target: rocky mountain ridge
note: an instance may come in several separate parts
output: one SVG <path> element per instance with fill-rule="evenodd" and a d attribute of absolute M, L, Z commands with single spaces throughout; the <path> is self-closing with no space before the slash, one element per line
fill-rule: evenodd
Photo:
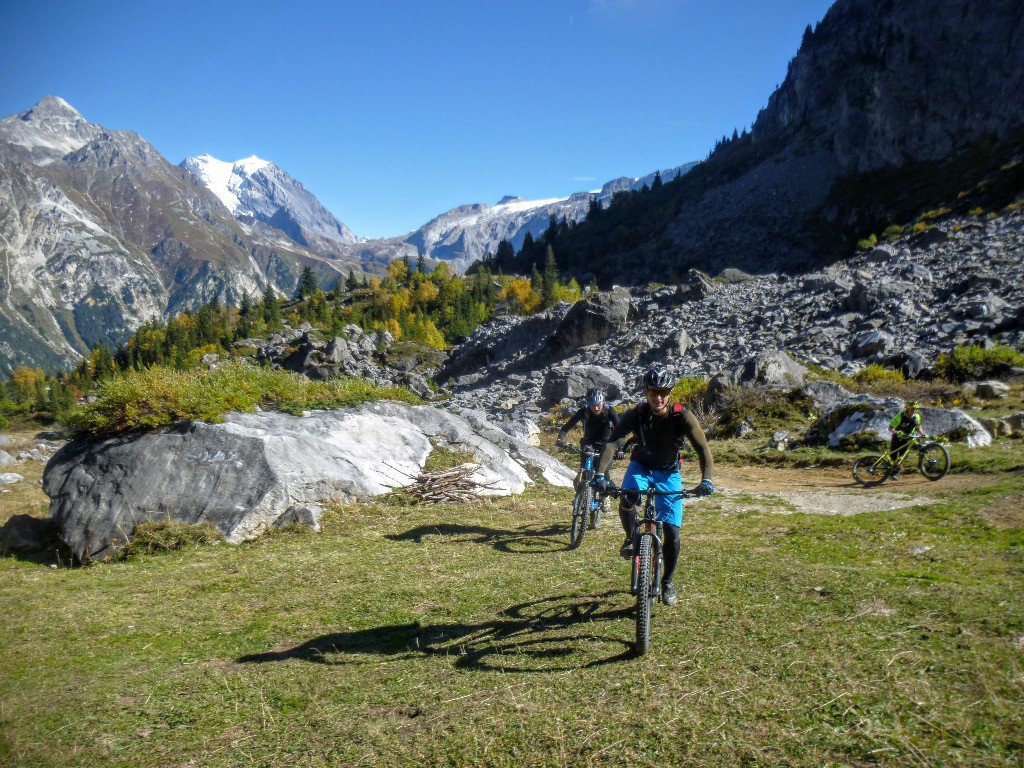
<path fill-rule="evenodd" d="M 528 233 L 536 239 L 548 228 L 552 215 L 556 220 L 577 223 L 585 218 L 593 200 L 606 207 L 617 192 L 638 190 L 653 184 L 657 174 L 663 182 L 671 181 L 692 169 L 697 163 L 686 164 L 651 173 L 639 178 L 622 177 L 605 183 L 599 190 L 574 193 L 567 198 L 532 201 L 508 195 L 491 208 L 484 203 L 457 207 L 440 215 L 400 240 L 431 259 L 449 262 L 458 272 L 463 272 L 476 261 L 495 253 L 500 242 L 505 239 L 518 251 Z"/>
<path fill-rule="evenodd" d="M 601 250 L 607 230 L 585 224 L 563 245 L 558 262 L 574 270 L 596 270 L 602 283 L 640 283 L 697 268 L 714 275 L 730 267 L 761 273 L 815 269 L 850 253 L 858 240 L 931 209 L 953 204 L 985 175 L 1024 155 L 1024 5 L 1014 0 L 952 0 L 939 6 L 923 1 L 836 0 L 815 30 L 808 30 L 783 82 L 757 117 L 750 133 L 728 140 L 695 169 L 607 227 L 632 233 L 629 245 Z M 649 216 L 653 208 L 665 216 Z"/>
<path fill-rule="evenodd" d="M 225 163 L 209 155 L 184 159 L 181 166 L 194 174 L 219 198 L 236 218 L 260 221 L 283 232 L 300 245 L 312 248 L 318 252 L 340 254 L 346 246 L 358 242 L 354 234 L 329 211 L 299 182 L 272 162 L 261 160 L 255 156 L 232 163 Z"/>
<path fill-rule="evenodd" d="M 464 206 L 441 216 L 406 237 L 361 241 L 296 180 L 271 162 L 253 158 L 228 164 L 206 155 L 173 166 L 139 135 L 90 123 L 62 98 L 48 96 L 28 111 L 0 120 L 0 367 L 0 374 L 8 374 L 18 363 L 54 369 L 69 366 L 97 342 L 115 346 L 140 325 L 217 299 L 237 305 L 244 293 L 253 298 L 269 285 L 288 296 L 294 291 L 302 267 L 311 266 L 326 287 L 353 271 L 380 272 L 393 258 L 415 259 L 420 249 L 431 259 L 450 261 L 459 270 L 495 249 L 502 238 L 521 243 L 527 232 L 542 233 L 552 216 L 577 220 L 585 215 L 592 194 L 584 192 L 563 200 L 535 201 L 507 198 L 496 206 Z M 640 179 L 618 178 L 593 196 L 604 202 L 617 191 L 652 183 L 652 175 Z M 660 172 L 667 179 L 690 168 L 684 166 Z"/>
<path fill-rule="evenodd" d="M 479 327 L 466 343 L 453 350 L 447 363 L 434 375 L 450 393 L 453 406 L 485 408 L 498 420 L 519 420 L 524 412 L 537 414 L 562 397 L 581 395 L 563 387 L 570 372 L 593 372 L 592 382 L 615 390 L 614 398 L 637 399 L 639 375 L 653 361 L 664 363 L 678 376 L 715 376 L 732 372 L 756 356 L 784 352 L 801 362 L 851 374 L 873 362 L 903 370 L 910 379 L 926 374 L 939 354 L 960 345 L 997 342 L 1024 348 L 1024 212 L 1019 207 L 996 218 L 949 217 L 924 234 L 904 237 L 816 273 L 801 275 L 778 273 L 753 275 L 730 269 L 717 278 L 692 270 L 677 285 L 623 289 L 586 298 L 574 307 L 563 304 L 531 317 L 500 316 Z"/>
<path fill-rule="evenodd" d="M 288 295 L 293 291 L 304 265 L 310 265 L 327 284 L 364 264 L 362 256 L 320 251 L 255 218 L 236 220 L 220 200 L 183 168 L 172 165 L 139 135 L 91 124 L 64 101 L 49 96 L 29 111 L 0 120 L 0 373 L 7 374 L 19 362 L 55 369 L 68 366 L 97 342 L 115 346 L 138 325 L 219 299 L 237 305 L 244 293 L 255 296 L 269 285 Z"/>

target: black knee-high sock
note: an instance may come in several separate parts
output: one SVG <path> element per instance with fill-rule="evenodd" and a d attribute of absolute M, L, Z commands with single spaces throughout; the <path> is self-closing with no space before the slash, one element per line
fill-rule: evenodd
<path fill-rule="evenodd" d="M 663 574 L 663 581 L 671 581 L 676 567 L 680 551 L 680 527 L 666 523 L 663 523 L 663 561 L 664 565 Z"/>
<path fill-rule="evenodd" d="M 632 530 L 634 515 L 632 508 L 624 505 L 620 504 L 618 509 L 619 513 L 620 521 L 623 530 L 626 536 L 632 536 Z"/>

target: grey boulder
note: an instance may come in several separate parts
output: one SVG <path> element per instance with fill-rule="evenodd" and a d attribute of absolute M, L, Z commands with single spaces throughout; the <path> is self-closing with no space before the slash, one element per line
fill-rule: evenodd
<path fill-rule="evenodd" d="M 237 542 L 257 536 L 275 525 L 298 522 L 315 525 L 320 501 L 368 499 L 414 482 L 434 444 L 471 453 L 477 466 L 473 478 L 494 495 L 518 494 L 531 482 L 529 466 L 553 485 L 571 486 L 573 472 L 543 452 L 509 436 L 476 413 L 457 415 L 431 407 L 382 402 L 355 409 L 313 412 L 301 417 L 282 413 L 228 414 L 223 424 L 191 423 L 149 434 L 96 441 L 80 440 L 68 444 L 55 455 L 44 471 L 43 488 L 51 500 L 50 513 L 74 555 L 82 562 L 112 556 L 128 542 L 137 523 L 150 520 L 213 524 L 228 541 Z"/>
<path fill-rule="evenodd" d="M 873 410 L 855 411 L 845 418 L 828 437 L 829 446 L 838 447 L 845 437 L 870 433 L 879 441 L 890 439 L 889 426 L 896 414 L 903 410 L 904 404 L 900 401 L 890 398 L 884 400 L 862 395 L 863 401 L 880 407 Z M 922 417 L 922 427 L 927 433 L 938 436 L 946 436 L 951 439 L 963 440 L 970 448 L 991 445 L 992 436 L 978 421 L 959 409 L 922 408 L 920 412 Z M 844 406 L 852 404 L 848 401 Z"/>
<path fill-rule="evenodd" d="M 629 291 L 616 286 L 612 291 L 593 294 L 573 305 L 553 335 L 550 342 L 553 353 L 558 357 L 564 356 L 579 348 L 602 342 L 614 333 L 625 329 L 628 323 L 636 318 L 637 310 L 632 301 Z"/>
<path fill-rule="evenodd" d="M 595 387 L 605 390 L 607 399 L 613 401 L 618 400 L 622 397 L 625 387 L 621 376 L 615 369 L 594 365 L 579 365 L 577 366 L 561 366 L 550 369 L 545 376 L 542 392 L 542 398 L 552 403 L 567 399 L 578 399 L 584 397 L 588 389 Z"/>

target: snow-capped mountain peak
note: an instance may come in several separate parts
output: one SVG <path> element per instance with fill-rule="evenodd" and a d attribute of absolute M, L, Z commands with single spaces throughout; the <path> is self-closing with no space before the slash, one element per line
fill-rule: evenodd
<path fill-rule="evenodd" d="M 222 161 L 208 154 L 187 158 L 180 164 L 194 175 L 215 195 L 236 218 L 252 218 L 266 223 L 280 230 L 297 243 L 307 247 L 317 240 L 348 244 L 357 242 L 356 237 L 321 204 L 310 192 L 277 165 L 254 155 L 232 162 Z M 328 250 L 333 250 L 328 242 L 321 245 Z"/>
<path fill-rule="evenodd" d="M 222 161 L 208 154 L 186 159 L 182 165 L 200 179 L 204 184 L 228 209 L 234 215 L 253 215 L 251 211 L 244 209 L 239 196 L 241 187 L 250 176 L 271 164 L 269 161 L 262 160 L 254 155 L 234 162 Z"/>

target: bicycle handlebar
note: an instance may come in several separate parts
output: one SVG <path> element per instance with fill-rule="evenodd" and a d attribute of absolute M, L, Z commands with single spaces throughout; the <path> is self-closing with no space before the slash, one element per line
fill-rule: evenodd
<path fill-rule="evenodd" d="M 655 496 L 680 496 L 684 497 L 693 496 L 697 496 L 693 489 L 681 489 L 677 491 L 660 491 L 652 489 L 643 490 L 631 489 L 625 489 L 618 487 L 612 487 L 598 492 L 602 495 L 606 495 L 615 498 L 619 498 L 624 494 L 637 494 L 642 496 L 646 495 Z"/>

